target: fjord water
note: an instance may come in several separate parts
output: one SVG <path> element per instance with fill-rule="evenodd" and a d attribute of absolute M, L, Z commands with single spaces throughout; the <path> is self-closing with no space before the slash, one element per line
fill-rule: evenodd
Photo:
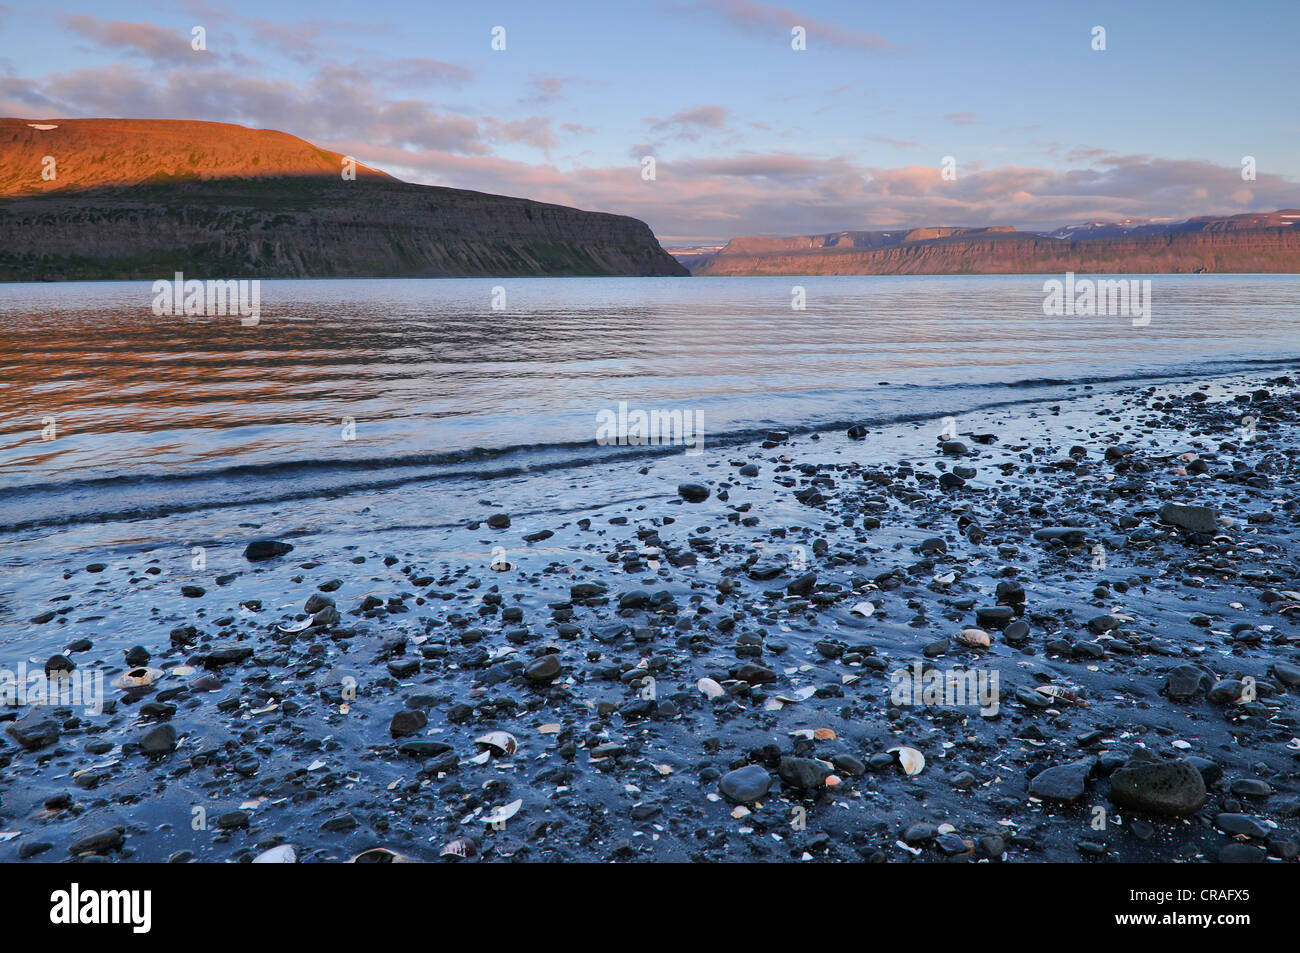
<path fill-rule="evenodd" d="M 1136 328 L 1127 316 L 1044 317 L 1043 276 L 263 281 L 261 322 L 246 328 L 237 317 L 156 317 L 149 282 L 0 285 L 0 531 L 34 531 L 62 523 L 107 522 L 446 479 L 473 479 L 634 455 L 639 448 L 596 446 L 597 413 L 619 406 L 687 410 L 701 414 L 706 448 L 765 429 L 942 417 L 981 407 L 1055 397 L 1090 384 L 1098 389 L 1134 379 L 1208 375 L 1289 360 L 1300 354 L 1300 276 L 1154 275 L 1151 324 Z M 790 307 L 795 285 L 806 290 L 806 311 Z M 57 439 L 41 440 L 43 421 L 55 420 Z M 505 289 L 505 309 L 491 308 L 497 286 Z M 355 421 L 355 440 L 343 440 L 345 418 Z"/>

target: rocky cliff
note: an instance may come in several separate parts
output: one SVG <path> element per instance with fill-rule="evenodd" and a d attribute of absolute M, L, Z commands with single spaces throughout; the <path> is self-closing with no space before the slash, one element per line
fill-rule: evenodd
<path fill-rule="evenodd" d="M 633 218 L 463 190 L 409 184 L 358 164 L 354 180 L 343 178 L 344 157 L 280 132 L 216 123 L 146 120 L 0 120 L 0 280 L 156 279 L 180 270 L 194 277 L 232 278 L 522 276 L 527 275 L 684 275 L 687 270 L 663 251 L 647 225 Z"/>
<path fill-rule="evenodd" d="M 846 232 L 785 238 L 739 238 L 692 266 L 693 273 L 708 275 L 853 275 L 898 274 L 1076 273 L 1300 272 L 1300 211 L 1285 210 L 1224 218 L 1196 218 L 1181 223 L 1130 228 L 1098 225 L 1071 231 L 1069 238 L 1018 232 L 1007 226 L 968 229 L 938 228 L 868 232 Z"/>

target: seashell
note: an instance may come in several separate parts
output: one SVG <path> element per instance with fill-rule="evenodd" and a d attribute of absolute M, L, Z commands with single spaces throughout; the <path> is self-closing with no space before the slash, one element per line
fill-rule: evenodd
<path fill-rule="evenodd" d="M 796 703 L 804 701 L 816 694 L 816 689 L 810 686 L 806 686 L 789 693 L 783 693 L 776 696 L 777 700 L 784 703 Z"/>
<path fill-rule="evenodd" d="M 314 623 L 313 617 L 309 617 L 303 620 L 284 624 L 277 625 L 277 630 L 283 633 L 299 633 L 311 628 Z"/>
<path fill-rule="evenodd" d="M 463 837 L 451 841 L 442 847 L 440 857 L 457 857 L 463 859 L 471 859 L 478 855 L 477 843 L 471 838 Z"/>
<path fill-rule="evenodd" d="M 991 646 L 991 639 L 989 635 L 985 630 L 974 627 L 962 629 L 956 636 L 957 641 L 964 645 L 974 648 L 987 648 Z"/>
<path fill-rule="evenodd" d="M 697 689 L 707 697 L 711 699 L 720 697 L 724 695 L 725 691 L 718 682 L 705 676 L 697 681 Z"/>
<path fill-rule="evenodd" d="M 925 759 L 922 753 L 913 747 L 900 746 L 888 749 L 888 753 L 896 754 L 897 760 L 907 775 L 912 776 L 922 773 L 925 766 Z"/>
<path fill-rule="evenodd" d="M 871 616 L 875 610 L 874 604 L 864 601 L 856 604 L 849 609 L 850 613 L 865 617 Z"/>
<path fill-rule="evenodd" d="M 814 730 L 813 734 L 814 740 L 832 740 L 837 737 L 835 731 L 830 728 L 819 728 Z"/>
<path fill-rule="evenodd" d="M 296 851 L 293 846 L 288 844 L 283 844 L 263 852 L 253 859 L 252 863 L 297 863 Z"/>
<path fill-rule="evenodd" d="M 417 862 L 407 856 L 382 847 L 374 847 L 358 854 L 349 859 L 348 863 L 411 863 Z"/>
<path fill-rule="evenodd" d="M 131 669 L 114 679 L 111 686 L 121 689 L 141 688 L 151 685 L 163 676 L 164 672 L 160 669 L 143 666 Z"/>
<path fill-rule="evenodd" d="M 508 732 L 502 731 L 493 731 L 475 739 L 476 744 L 485 745 L 500 754 L 507 755 L 512 755 L 517 751 L 518 743 L 516 738 Z"/>
<path fill-rule="evenodd" d="M 1087 705 L 1085 701 L 1073 690 L 1066 687 L 1048 684 L 1037 686 L 1034 690 L 1039 694 L 1065 704 Z"/>
<path fill-rule="evenodd" d="M 523 803 L 522 799 L 518 799 L 505 805 L 500 806 L 491 813 L 483 818 L 484 822 L 490 825 L 498 825 L 503 824 L 518 813 Z"/>

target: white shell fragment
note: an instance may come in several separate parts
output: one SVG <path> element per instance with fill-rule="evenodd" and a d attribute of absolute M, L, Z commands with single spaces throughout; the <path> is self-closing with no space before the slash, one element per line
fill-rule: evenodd
<path fill-rule="evenodd" d="M 895 754 L 900 765 L 908 776 L 921 774 L 925 766 L 925 758 L 920 751 L 911 747 L 901 746 L 888 749 L 888 753 Z"/>
<path fill-rule="evenodd" d="M 504 731 L 492 731 L 474 740 L 477 744 L 484 745 L 497 752 L 504 755 L 512 755 L 517 751 L 518 743 L 514 735 Z"/>
<path fill-rule="evenodd" d="M 784 703 L 796 703 L 804 701 L 816 694 L 816 688 L 811 686 L 807 686 L 791 692 L 779 694 L 775 697 L 780 701 Z"/>
<path fill-rule="evenodd" d="M 293 846 L 288 844 L 283 844 L 265 851 L 255 857 L 252 863 L 297 863 L 296 851 Z"/>
<path fill-rule="evenodd" d="M 720 697 L 724 695 L 725 691 L 718 682 L 705 676 L 697 681 L 697 687 L 699 691 L 707 697 L 711 699 Z"/>
<path fill-rule="evenodd" d="M 856 604 L 849 609 L 850 613 L 864 617 L 869 617 L 875 612 L 875 605 L 870 602 L 864 601 Z"/>
<path fill-rule="evenodd" d="M 522 799 L 518 799 L 514 801 L 499 807 L 491 813 L 484 817 L 484 822 L 490 825 L 494 825 L 503 824 L 518 813 L 523 803 Z"/>
<path fill-rule="evenodd" d="M 413 859 L 407 856 L 382 847 L 375 847 L 362 852 L 350 858 L 349 863 L 415 863 Z"/>
<path fill-rule="evenodd" d="M 162 677 L 164 673 L 161 669 L 148 667 L 137 667 L 130 670 L 114 679 L 112 687 L 122 689 L 147 687 Z"/>

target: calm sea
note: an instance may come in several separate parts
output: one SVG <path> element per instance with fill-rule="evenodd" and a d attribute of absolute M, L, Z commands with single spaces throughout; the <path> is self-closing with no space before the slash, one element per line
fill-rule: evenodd
<path fill-rule="evenodd" d="M 1044 317 L 1044 276 L 942 277 L 264 281 L 259 324 L 246 328 L 237 317 L 155 317 L 149 282 L 0 285 L 0 532 L 198 511 L 205 507 L 330 495 L 439 479 L 464 479 L 595 462 L 616 449 L 596 446 L 597 415 L 625 401 L 631 409 L 690 410 L 703 422 L 706 448 L 767 429 L 933 417 L 1144 378 L 1195 377 L 1288 363 L 1300 354 L 1300 276 L 1151 276 L 1152 321 L 1139 328 L 1127 317 Z M 791 309 L 795 285 L 805 288 L 806 310 Z"/>

